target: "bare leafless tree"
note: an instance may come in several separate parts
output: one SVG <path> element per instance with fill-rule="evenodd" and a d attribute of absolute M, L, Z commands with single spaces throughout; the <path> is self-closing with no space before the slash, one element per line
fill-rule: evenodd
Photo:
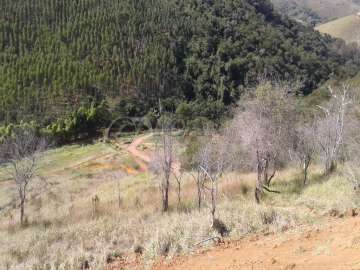
<path fill-rule="evenodd" d="M 344 85 L 339 89 L 334 89 L 331 87 L 328 88 L 331 96 L 329 103 L 325 106 L 319 106 L 324 116 L 318 120 L 317 123 L 319 132 L 317 137 L 320 150 L 321 157 L 325 165 L 325 172 L 328 173 L 336 169 L 337 162 L 341 151 L 344 145 L 344 137 L 346 126 L 346 117 L 352 102 L 351 89 L 350 85 Z"/>
<path fill-rule="evenodd" d="M 37 132 L 29 128 L 17 128 L 12 131 L 12 135 L 7 138 L 0 146 L 0 156 L 1 162 L 15 183 L 17 188 L 19 201 L 20 201 L 20 221 L 23 226 L 25 220 L 25 206 L 27 198 L 28 189 L 37 171 L 41 155 L 47 146 L 46 140 L 37 134 Z"/>
<path fill-rule="evenodd" d="M 166 213 L 169 209 L 169 201 L 170 181 L 171 175 L 172 175 L 176 157 L 175 144 L 176 143 L 173 134 L 173 130 L 172 125 L 170 120 L 163 120 L 159 143 L 157 144 L 155 153 L 151 162 L 150 166 L 153 171 L 160 179 L 160 187 L 162 198 L 162 211 Z"/>
<path fill-rule="evenodd" d="M 257 180 L 255 190 L 255 199 L 259 204 L 264 191 L 273 192 L 277 192 L 270 189 L 271 183 L 275 176 L 277 170 L 288 157 L 288 151 L 290 143 L 289 138 L 289 134 L 292 124 L 293 108 L 289 85 L 283 83 L 268 81 L 261 81 L 259 85 L 254 89 L 254 93 L 239 111 L 234 119 L 233 124 L 238 133 L 242 146 L 248 159 L 246 163 L 248 164 L 250 168 L 256 169 L 257 173 Z"/>
<path fill-rule="evenodd" d="M 308 176 L 308 170 L 312 162 L 314 161 L 317 150 L 317 143 L 316 145 L 317 137 L 317 130 L 316 123 L 310 122 L 312 123 L 300 125 L 294 130 L 293 135 L 293 147 L 289 150 L 291 150 L 290 155 L 291 158 L 296 160 L 300 166 L 302 170 L 303 174 L 303 185 L 305 186 L 307 182 Z"/>
<path fill-rule="evenodd" d="M 195 182 L 197 191 L 197 202 L 198 210 L 200 211 L 202 206 L 205 195 L 204 188 L 206 177 L 205 173 L 204 172 L 201 168 L 202 164 L 208 163 L 207 162 L 207 160 L 209 156 L 207 152 L 207 148 L 206 148 L 203 143 L 194 156 L 192 161 L 191 159 L 192 167 L 190 173 Z M 209 127 L 205 127 L 203 131 L 203 136 L 202 141 L 207 141 L 212 135 L 212 131 Z"/>
<path fill-rule="evenodd" d="M 206 142 L 200 150 L 199 157 L 198 168 L 201 181 L 201 186 L 197 189 L 201 189 L 204 194 L 208 194 L 209 199 L 210 203 L 210 212 L 213 225 L 216 219 L 215 216 L 216 212 L 217 204 L 218 191 L 219 181 L 222 175 L 229 166 L 230 162 L 229 150 L 230 146 L 224 136 L 213 133 L 211 137 L 209 135 L 206 139 Z"/>
<path fill-rule="evenodd" d="M 196 173 L 190 172 L 190 174 L 193 178 L 195 182 L 197 191 L 197 204 L 199 211 L 201 210 L 203 198 L 204 180 L 204 175 L 201 169 L 200 170 L 200 166 L 196 166 Z"/>
<path fill-rule="evenodd" d="M 177 170 L 173 170 L 173 174 L 177 184 L 177 197 L 178 209 L 180 209 L 181 203 L 181 191 L 183 176 L 183 171 Z"/>
<path fill-rule="evenodd" d="M 216 166 L 217 160 L 214 155 L 215 155 L 215 147 L 214 142 L 210 142 L 206 143 L 201 151 L 201 161 L 199 164 L 199 168 L 204 180 L 203 184 L 203 188 L 205 188 L 210 192 L 211 206 L 210 211 L 213 221 L 215 217 L 216 207 L 216 203 L 218 187 L 218 178 L 222 172 L 217 170 Z M 207 182 L 210 182 L 210 186 L 206 186 Z"/>

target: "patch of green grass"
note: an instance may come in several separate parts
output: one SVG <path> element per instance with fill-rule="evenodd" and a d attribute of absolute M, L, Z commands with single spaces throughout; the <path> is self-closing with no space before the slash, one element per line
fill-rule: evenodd
<path fill-rule="evenodd" d="M 323 180 L 316 183 L 305 188 L 304 190 L 297 200 L 297 204 L 307 205 L 308 207 L 313 208 L 319 210 L 327 211 L 333 208 L 340 210 L 344 210 L 352 208 L 356 208 L 359 204 L 359 199 L 357 195 L 354 191 L 352 186 L 350 182 L 343 177 L 337 174 L 330 176 L 328 180 Z"/>
<path fill-rule="evenodd" d="M 122 163 L 125 167 L 129 167 L 135 169 L 135 170 L 139 170 L 140 168 L 139 164 L 130 156 L 127 156 L 122 159 Z"/>
<path fill-rule="evenodd" d="M 280 203 L 289 202 L 295 200 L 303 191 L 305 187 L 303 181 L 303 176 L 302 172 L 298 169 L 286 169 L 288 170 L 278 172 L 278 175 L 275 176 L 269 189 L 280 193 L 273 193 L 265 192 L 264 199 L 271 202 L 276 203 Z M 308 183 L 307 185 L 311 185 L 313 182 L 313 178 L 317 177 L 317 172 L 309 172 Z"/>
<path fill-rule="evenodd" d="M 114 152 L 112 148 L 106 144 L 102 143 L 95 143 L 97 144 L 77 145 L 70 145 L 46 151 L 43 156 L 39 162 L 38 174 L 42 175 L 46 175 L 52 172 L 66 169 L 81 163 L 92 158 Z M 5 180 L 9 178 L 8 174 L 5 168 L 0 168 L 0 182 Z"/>
<path fill-rule="evenodd" d="M 103 143 L 95 143 L 97 144 L 81 145 L 74 145 L 66 146 L 59 148 L 47 151 L 41 161 L 40 166 L 42 171 L 55 169 L 57 170 L 66 168 L 74 165 L 80 163 L 85 159 L 93 157 L 97 157 L 109 153 L 113 152 L 112 148 L 107 145 Z"/>
<path fill-rule="evenodd" d="M 355 87 L 359 87 L 360 85 L 360 73 L 357 74 L 357 75 L 348 81 L 348 83 L 349 83 Z"/>

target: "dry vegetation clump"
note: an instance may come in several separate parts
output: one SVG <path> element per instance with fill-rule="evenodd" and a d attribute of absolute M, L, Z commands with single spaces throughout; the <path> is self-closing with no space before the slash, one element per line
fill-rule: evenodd
<path fill-rule="evenodd" d="M 326 181 L 315 183 L 304 190 L 297 200 L 298 204 L 304 205 L 319 212 L 323 214 L 328 212 L 331 209 L 335 209 L 341 212 L 344 212 L 348 209 L 353 209 L 359 207 L 360 198 L 349 181 L 344 177 L 340 174 L 335 174 L 330 177 L 328 181 Z"/>

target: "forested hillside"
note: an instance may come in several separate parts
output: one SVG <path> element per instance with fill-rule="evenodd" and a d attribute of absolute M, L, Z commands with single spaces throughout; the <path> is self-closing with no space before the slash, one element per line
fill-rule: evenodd
<path fill-rule="evenodd" d="M 226 110 L 227 106 L 237 101 L 247 86 L 255 82 L 260 74 L 272 74 L 282 79 L 301 80 L 303 93 L 309 93 L 332 76 L 346 76 L 355 74 L 359 66 L 354 56 L 357 52 L 354 48 L 350 49 L 341 43 L 277 14 L 268 0 L 215 0 L 211 1 L 195 0 L 78 0 L 1 0 L 0 16 L 0 121 L 3 125 L 16 122 L 36 120 L 41 126 L 52 125 L 51 130 L 58 130 L 70 125 L 75 126 L 80 122 L 76 120 L 79 114 L 86 120 L 92 117 L 100 105 L 102 111 L 110 108 L 113 115 L 143 115 L 155 108 L 161 99 L 163 109 L 174 112 L 179 105 L 194 117 L 200 116 L 213 120 L 218 119 Z"/>

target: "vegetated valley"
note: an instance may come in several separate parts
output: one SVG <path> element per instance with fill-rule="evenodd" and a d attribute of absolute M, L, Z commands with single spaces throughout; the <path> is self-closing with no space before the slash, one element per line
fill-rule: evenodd
<path fill-rule="evenodd" d="M 36 1 L 2 0 L 0 15 L 0 269 L 157 269 L 357 269 L 360 259 L 357 253 L 360 206 L 360 147 L 359 126 L 360 51 L 358 45 L 317 32 L 311 25 L 289 17 L 267 0 L 130 0 L 40 0 Z"/>

